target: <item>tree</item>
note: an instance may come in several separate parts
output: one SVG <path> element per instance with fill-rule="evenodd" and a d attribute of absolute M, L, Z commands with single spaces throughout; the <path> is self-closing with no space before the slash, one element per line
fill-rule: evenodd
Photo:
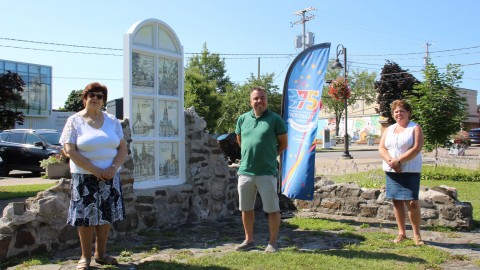
<path fill-rule="evenodd" d="M 467 104 L 465 98 L 460 97 L 457 91 L 458 85 L 461 81 L 463 74 L 458 65 L 449 64 L 446 68 L 446 73 L 440 73 L 434 64 L 430 63 L 423 70 L 425 81 L 415 87 L 412 94 L 407 97 L 412 107 L 413 113 L 412 119 L 421 126 L 425 137 L 425 148 L 429 151 L 436 150 L 435 155 L 436 160 L 438 155 L 437 147 L 447 145 L 450 136 L 458 132 L 461 128 L 462 123 L 466 117 L 466 108 Z"/>
<path fill-rule="evenodd" d="M 208 51 L 206 44 L 204 44 L 203 49 L 200 55 L 196 55 L 191 58 L 185 69 L 185 87 L 184 98 L 186 107 L 194 106 L 198 114 L 206 120 L 207 124 L 207 129 L 211 132 L 215 132 L 217 120 L 222 113 L 221 109 L 222 107 L 219 93 L 225 93 L 234 87 L 229 78 L 226 74 L 225 61 L 221 60 L 218 54 L 213 54 Z"/>
<path fill-rule="evenodd" d="M 23 124 L 24 120 L 24 113 L 16 109 L 24 107 L 25 103 L 22 98 L 21 94 L 24 90 L 25 83 L 22 78 L 18 74 L 7 71 L 8 72 L 0 76 L 0 128 L 1 130 L 13 128 L 16 122 L 18 124 Z"/>
<path fill-rule="evenodd" d="M 221 99 L 215 89 L 216 83 L 207 79 L 198 67 L 190 67 L 185 70 L 185 87 L 184 99 L 185 107 L 194 107 L 199 116 L 203 117 L 207 124 L 207 131 L 214 132 L 216 125 L 216 120 L 220 117 L 221 113 L 219 109 L 221 106 Z"/>
<path fill-rule="evenodd" d="M 420 82 L 412 75 L 408 73 L 408 70 L 404 70 L 397 64 L 388 60 L 382 69 L 380 81 L 375 82 L 375 88 L 378 94 L 377 101 L 379 108 L 375 110 L 382 116 L 388 118 L 388 123 L 392 124 L 396 122 L 391 115 L 390 105 L 394 100 L 403 99 L 412 92 L 414 86 Z"/>
<path fill-rule="evenodd" d="M 211 53 L 208 51 L 206 43 L 204 43 L 202 51 L 200 55 L 194 55 L 190 60 L 186 68 L 186 69 L 193 68 L 198 68 L 200 73 L 204 76 L 205 80 L 211 82 L 215 82 L 215 88 L 217 92 L 221 93 L 225 93 L 227 90 L 232 88 L 233 86 L 228 75 L 226 75 L 225 61 L 220 58 L 219 54 Z"/>
<path fill-rule="evenodd" d="M 259 78 L 259 79 L 251 73 L 250 76 L 245 83 L 234 88 L 221 95 L 222 97 L 222 114 L 218 120 L 217 123 L 216 131 L 220 133 L 232 133 L 235 129 L 237 120 L 240 115 L 252 109 L 249 102 L 251 89 L 255 86 L 259 86 L 266 89 L 268 100 L 268 109 L 280 114 L 281 112 L 282 95 L 279 91 L 279 87 L 273 84 L 274 77 L 274 73 L 266 73 Z"/>
<path fill-rule="evenodd" d="M 81 95 L 83 90 L 72 90 L 67 99 L 65 102 L 64 107 L 59 110 L 64 111 L 71 111 L 76 112 L 80 111 L 84 109 L 84 106 L 83 101 Z"/>
<path fill-rule="evenodd" d="M 359 100 L 364 100 L 367 105 L 372 104 L 375 100 L 376 93 L 374 87 L 376 72 L 369 73 L 366 70 L 362 71 L 353 70 L 351 76 L 348 76 L 348 85 L 350 89 L 350 98 L 347 99 L 348 106 L 352 106 Z M 335 133 L 337 137 L 339 134 L 339 124 L 345 109 L 345 103 L 344 99 L 336 99 L 329 94 L 330 86 L 326 85 L 323 89 L 322 94 L 322 104 L 325 112 L 334 114 L 337 123 Z M 340 76 L 341 70 L 332 69 L 330 63 L 325 77 L 328 80 L 335 80 L 342 77 Z"/>

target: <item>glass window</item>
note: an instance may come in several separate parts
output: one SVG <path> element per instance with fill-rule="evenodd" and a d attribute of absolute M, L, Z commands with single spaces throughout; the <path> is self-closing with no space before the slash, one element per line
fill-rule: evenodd
<path fill-rule="evenodd" d="M 153 47 L 153 27 L 154 26 L 150 25 L 142 28 L 136 33 L 133 39 L 133 42 L 136 44 L 145 45 L 151 47 Z"/>
<path fill-rule="evenodd" d="M 167 30 L 160 27 L 159 26 L 158 37 L 158 45 L 160 49 L 164 49 L 169 51 L 178 52 L 177 46 L 175 44 L 172 38 Z"/>
<path fill-rule="evenodd" d="M 24 135 L 23 133 L 11 133 L 11 136 L 9 137 L 9 141 L 13 143 L 23 143 L 23 139 Z"/>
<path fill-rule="evenodd" d="M 40 82 L 40 76 L 37 74 L 30 74 L 29 78 L 28 76 L 29 81 L 27 81 L 31 84 L 39 84 Z"/>
<path fill-rule="evenodd" d="M 51 68 L 49 67 L 41 67 L 41 82 L 45 84 L 51 84 Z"/>
<path fill-rule="evenodd" d="M 28 73 L 28 65 L 26 64 L 19 64 L 21 63 L 17 64 L 17 69 L 18 73 Z"/>
<path fill-rule="evenodd" d="M 16 64 L 14 63 L 9 62 L 5 62 L 5 71 L 17 72 L 16 71 Z"/>
<path fill-rule="evenodd" d="M 28 133 L 27 135 L 26 133 L 26 144 L 33 145 L 34 145 L 35 142 L 40 142 L 42 141 L 37 135 Z"/>
<path fill-rule="evenodd" d="M 28 74 L 23 73 L 19 73 L 20 76 L 25 83 L 29 82 L 28 81 Z M 26 88 L 28 87 L 24 87 L 24 90 L 28 90 Z"/>
<path fill-rule="evenodd" d="M 60 139 L 61 134 L 57 132 L 58 133 L 45 133 L 41 134 L 41 137 L 45 140 L 50 144 L 56 145 L 60 145 L 59 141 Z"/>
<path fill-rule="evenodd" d="M 6 73 L 5 72 L 5 62 L 4 61 L 0 61 L 0 74 Z"/>
<path fill-rule="evenodd" d="M 39 74 L 40 72 L 40 67 L 35 65 L 29 65 L 29 70 L 30 74 Z"/>
<path fill-rule="evenodd" d="M 8 141 L 8 138 L 10 134 L 8 133 L 3 133 L 1 134 L 0 135 L 0 141 Z"/>

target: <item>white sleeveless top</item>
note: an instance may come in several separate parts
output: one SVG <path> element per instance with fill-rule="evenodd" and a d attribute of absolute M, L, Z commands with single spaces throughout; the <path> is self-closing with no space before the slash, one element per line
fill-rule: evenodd
<path fill-rule="evenodd" d="M 83 118 L 80 113 L 76 113 L 68 118 L 60 139 L 60 144 L 72 143 L 76 145 L 79 153 L 89 160 L 96 166 L 103 169 L 110 167 L 117 153 L 117 149 L 123 136 L 123 131 L 120 122 L 112 115 L 105 112 L 102 112 L 104 119 L 103 125 L 98 129 L 91 127 Z M 92 173 L 78 166 L 70 159 L 70 167 L 71 173 L 91 174 Z"/>
<path fill-rule="evenodd" d="M 388 127 L 386 132 L 387 132 L 385 139 L 385 147 L 387 148 L 389 153 L 392 158 L 397 158 L 406 152 L 414 146 L 414 130 L 417 124 L 412 121 L 410 121 L 405 130 L 399 134 L 395 134 L 394 132 L 398 124 L 394 124 Z M 420 173 L 422 168 L 422 154 L 418 153 L 413 159 L 406 161 L 402 162 L 401 165 L 402 172 L 407 172 Z M 387 162 L 383 161 L 382 167 L 384 171 L 389 172 L 394 172 L 394 170 L 389 166 Z"/>

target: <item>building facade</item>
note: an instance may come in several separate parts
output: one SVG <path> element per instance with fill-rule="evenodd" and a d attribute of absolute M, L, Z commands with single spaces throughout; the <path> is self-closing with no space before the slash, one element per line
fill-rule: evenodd
<path fill-rule="evenodd" d="M 26 84 L 23 93 L 21 94 L 25 104 L 19 106 L 16 110 L 23 112 L 26 117 L 49 117 L 52 113 L 52 67 L 48 66 L 35 64 L 18 62 L 0 59 L 0 74 L 8 73 L 8 71 L 19 74 Z"/>
<path fill-rule="evenodd" d="M 382 124 L 386 124 L 386 119 L 383 119 L 375 110 L 378 106 L 376 103 L 368 105 L 362 100 L 358 100 L 353 106 L 349 106 L 348 108 L 347 131 L 353 142 L 365 142 L 365 138 L 370 135 L 379 136 L 382 134 Z M 457 91 L 460 96 L 465 98 L 467 103 L 466 112 L 467 116 L 463 124 L 464 130 L 470 130 L 471 128 L 480 127 L 480 116 L 477 103 L 477 91 L 471 89 L 459 88 Z M 323 130 L 328 129 L 330 130 L 331 137 L 335 135 L 335 131 L 336 125 L 339 125 L 339 136 L 344 137 L 345 131 L 344 116 L 339 123 L 336 123 L 335 115 L 326 113 L 325 110 L 322 110 L 318 122 L 317 141 L 323 141 Z"/>

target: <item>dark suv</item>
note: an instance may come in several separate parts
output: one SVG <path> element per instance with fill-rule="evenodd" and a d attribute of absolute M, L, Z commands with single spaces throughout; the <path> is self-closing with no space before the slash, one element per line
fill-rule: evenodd
<path fill-rule="evenodd" d="M 480 144 L 480 128 L 474 128 L 469 131 L 469 137 L 471 144 Z"/>
<path fill-rule="evenodd" d="M 17 170 L 30 171 L 37 174 L 44 170 L 40 166 L 40 161 L 47 158 L 52 155 L 60 154 L 61 148 L 59 141 L 61 135 L 57 130 L 49 129 L 12 129 L 10 130 L 5 130 L 0 133 L 0 156 L 5 164 L 4 169 L 0 170 L 0 176 L 7 176 L 11 170 Z"/>

